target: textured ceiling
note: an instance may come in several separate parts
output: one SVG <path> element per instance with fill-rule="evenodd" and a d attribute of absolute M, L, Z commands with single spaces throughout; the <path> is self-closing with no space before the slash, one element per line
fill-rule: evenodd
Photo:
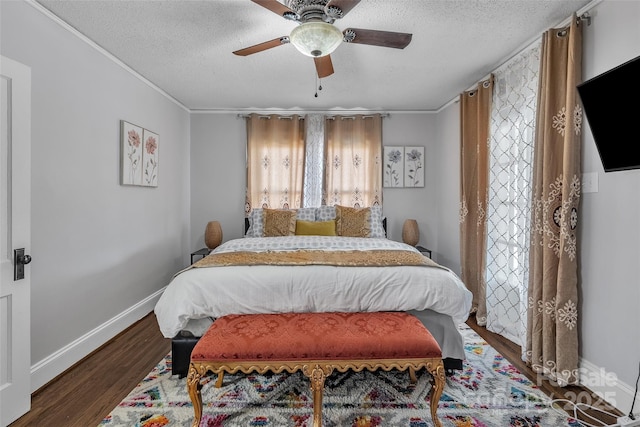
<path fill-rule="evenodd" d="M 245 57 L 233 55 L 233 51 L 288 34 L 297 25 L 248 0 L 169 0 L 161 1 L 139 0 L 37 0 L 40 4 L 191 110 L 249 111 L 254 110 L 330 110 L 357 109 L 387 111 L 436 111 L 492 71 L 510 56 L 552 27 L 564 22 L 591 0 L 363 0 L 342 19 L 334 24 L 341 30 L 350 27 L 413 33 L 412 42 L 404 50 L 343 43 L 331 56 L 335 73 L 321 81 L 322 89 L 316 98 L 316 76 L 313 60 L 301 54 L 290 43 Z"/>

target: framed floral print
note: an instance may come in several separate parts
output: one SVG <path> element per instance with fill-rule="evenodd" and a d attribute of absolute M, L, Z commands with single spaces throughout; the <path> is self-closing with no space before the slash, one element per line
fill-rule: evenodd
<path fill-rule="evenodd" d="M 121 185 L 142 185 L 142 150 L 143 152 L 142 138 L 143 128 L 123 120 L 120 121 L 121 135 Z"/>
<path fill-rule="evenodd" d="M 404 146 L 404 187 L 424 187 L 424 147 L 418 146 Z"/>
<path fill-rule="evenodd" d="M 404 147 L 400 146 L 384 146 L 383 153 L 383 187 L 403 187 L 404 169 Z"/>
<path fill-rule="evenodd" d="M 142 185 L 153 187 L 157 187 L 158 183 L 158 165 L 159 143 L 159 135 L 156 134 L 144 128 L 143 133 L 142 167 Z"/>
<path fill-rule="evenodd" d="M 128 185 L 154 187 L 158 187 L 158 173 L 159 135 L 149 130 L 126 121 L 120 120 L 121 137 L 121 174 L 120 181 L 122 185 Z"/>

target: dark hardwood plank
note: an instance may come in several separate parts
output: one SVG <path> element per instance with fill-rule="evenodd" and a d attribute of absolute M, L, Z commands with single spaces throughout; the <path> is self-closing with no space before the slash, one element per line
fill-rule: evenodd
<path fill-rule="evenodd" d="M 32 397 L 32 410 L 13 423 L 9 427 L 46 426 L 85 427 L 97 426 L 115 407 L 153 368 L 171 349 L 170 340 L 163 337 L 160 333 L 154 313 L 150 313 L 34 393 Z"/>
<path fill-rule="evenodd" d="M 163 337 L 159 331 L 155 315 L 149 314 L 33 394 L 31 411 L 9 426 L 12 427 L 29 427 L 37 425 L 73 427 L 88 427 L 97 426 L 100 422 L 151 370 L 171 349 L 170 340 Z M 520 347 L 512 342 L 477 325 L 475 317 L 471 316 L 467 322 L 485 341 L 499 352 L 511 363 L 531 380 L 537 383 L 541 390 L 554 399 L 563 398 L 572 401 L 589 402 L 599 408 L 613 413 L 622 414 L 585 388 L 573 386 L 563 388 L 557 387 L 546 380 L 541 380 L 520 358 Z M 607 424 L 612 424 L 616 420 L 591 410 L 590 414 Z"/>

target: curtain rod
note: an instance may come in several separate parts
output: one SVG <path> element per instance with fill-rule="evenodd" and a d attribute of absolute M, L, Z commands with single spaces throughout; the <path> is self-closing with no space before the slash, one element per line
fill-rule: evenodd
<path fill-rule="evenodd" d="M 345 116 L 337 115 L 330 115 L 328 116 L 324 116 L 327 118 L 325 119 L 334 120 L 339 117 L 339 118 L 344 119 L 354 119 L 357 117 L 354 115 Z M 383 118 L 388 117 L 391 115 L 388 113 L 380 113 L 380 117 Z M 370 118 L 375 117 L 372 115 L 362 115 L 363 118 Z"/>
<path fill-rule="evenodd" d="M 357 116 L 353 115 L 346 116 L 336 115 L 328 115 L 324 117 L 332 120 L 337 117 L 354 119 Z M 250 117 L 250 115 L 244 114 L 237 114 L 237 118 L 245 119 Z M 380 113 L 380 118 L 390 117 L 390 113 Z M 278 119 L 291 119 L 293 116 L 279 116 Z M 269 119 L 272 117 L 268 115 L 259 115 L 258 118 L 264 118 Z M 374 117 L 373 115 L 363 115 L 363 118 L 369 118 Z M 299 119 L 304 119 L 305 115 L 299 115 Z"/>

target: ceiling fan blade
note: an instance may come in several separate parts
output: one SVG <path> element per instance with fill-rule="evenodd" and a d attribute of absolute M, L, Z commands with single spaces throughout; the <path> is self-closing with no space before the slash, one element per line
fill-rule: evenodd
<path fill-rule="evenodd" d="M 256 53 L 272 48 L 285 44 L 289 43 L 289 36 L 284 36 L 265 42 L 261 43 L 242 49 L 233 52 L 235 55 L 244 56 L 250 55 Z"/>
<path fill-rule="evenodd" d="M 290 13 L 295 14 L 292 10 L 283 4 L 276 0 L 250 0 L 257 4 L 283 17 L 285 13 Z"/>
<path fill-rule="evenodd" d="M 364 29 L 348 28 L 343 31 L 344 37 L 344 41 L 350 43 L 355 43 L 402 49 L 406 47 L 411 41 L 413 34 Z"/>
<path fill-rule="evenodd" d="M 314 60 L 318 77 L 321 78 L 327 77 L 334 73 L 332 62 L 330 55 L 319 57 L 315 57 Z"/>
<path fill-rule="evenodd" d="M 343 17 L 361 1 L 359 0 L 329 0 L 326 6 L 328 8 L 333 6 L 337 7 L 341 9 L 342 13 L 341 17 Z"/>

